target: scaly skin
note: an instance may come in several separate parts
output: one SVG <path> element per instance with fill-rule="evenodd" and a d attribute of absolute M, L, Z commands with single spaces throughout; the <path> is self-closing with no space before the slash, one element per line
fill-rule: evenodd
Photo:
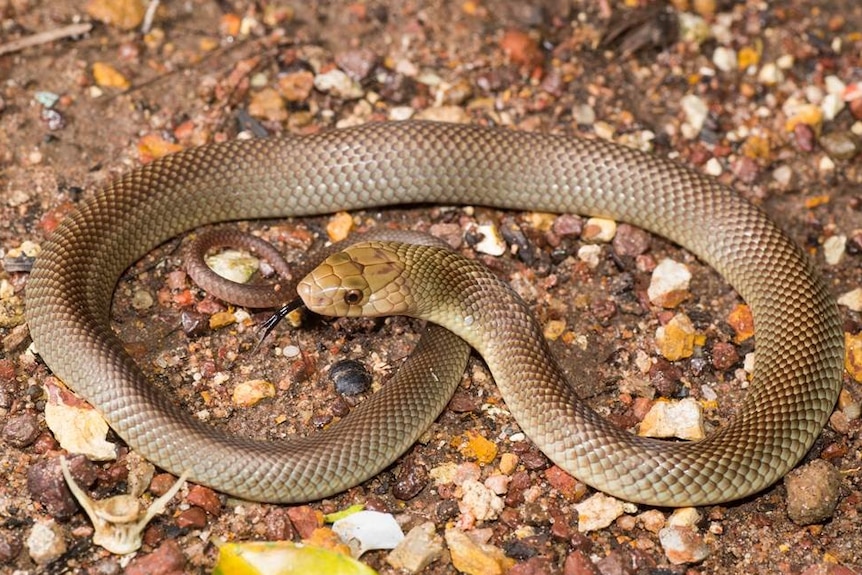
<path fill-rule="evenodd" d="M 98 409 L 126 442 L 155 464 L 176 474 L 189 470 L 191 480 L 243 498 L 265 501 L 297 501 L 320 498 L 361 480 L 390 454 L 403 426 L 427 403 L 445 404 L 438 389 L 422 400 L 412 400 L 409 391 L 382 398 L 363 412 L 364 421 L 385 418 L 379 437 L 366 439 L 361 424 L 334 440 L 329 457 L 309 456 L 302 443 L 257 442 L 224 435 L 194 420 L 156 393 L 108 327 L 111 294 L 122 271 L 161 242 L 192 228 L 217 221 L 302 215 L 410 203 L 476 204 L 503 208 L 599 215 L 633 223 L 677 242 L 717 269 L 751 306 L 757 329 L 757 358 L 749 395 L 731 424 L 698 444 L 669 444 L 636 439 L 568 402 L 574 399 L 556 380 L 533 377 L 538 388 L 524 390 L 530 401 L 518 401 L 519 394 L 507 393 L 508 407 L 541 448 L 578 477 L 590 476 L 595 487 L 633 501 L 664 505 L 699 505 L 732 500 L 757 492 L 783 476 L 809 449 L 831 413 L 841 385 L 843 345 L 835 302 L 802 251 L 759 210 L 719 183 L 665 160 L 602 141 L 461 125 L 408 122 L 373 124 L 297 138 L 228 142 L 180 152 L 136 169 L 85 201 L 55 232 L 37 261 L 27 287 L 27 317 L 34 343 L 51 370 Z M 446 380 L 456 372 L 447 346 L 436 339 L 416 377 Z M 470 302 L 483 285 L 459 284 Z M 521 326 L 502 317 L 500 331 L 516 333 Z M 583 443 L 572 446 L 572 433 Z"/>

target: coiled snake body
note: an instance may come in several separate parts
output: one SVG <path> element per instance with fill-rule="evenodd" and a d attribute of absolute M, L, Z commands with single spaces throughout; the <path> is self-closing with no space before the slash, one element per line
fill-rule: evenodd
<path fill-rule="evenodd" d="M 27 287 L 27 318 L 37 350 L 54 373 L 95 406 L 128 444 L 158 466 L 178 474 L 188 469 L 192 480 L 244 498 L 267 501 L 298 501 L 322 497 L 340 489 L 353 461 L 373 470 L 378 446 L 364 447 L 361 425 L 336 441 L 326 462 L 294 445 L 289 452 L 277 442 L 258 442 L 224 435 L 188 416 L 155 392 L 110 329 L 108 313 L 115 282 L 126 268 L 158 244 L 191 228 L 219 221 L 329 213 L 335 211 L 414 203 L 473 204 L 502 208 L 599 215 L 633 223 L 675 241 L 718 270 L 752 307 L 758 333 L 753 385 L 733 422 L 701 442 L 680 445 L 641 439 L 614 428 L 582 408 L 567 406 L 571 394 L 561 382 L 532 377 L 536 387 L 519 391 L 527 401 L 513 400 L 508 406 L 525 429 L 540 429 L 547 439 L 533 437 L 552 459 L 601 490 L 633 501 L 664 505 L 698 505 L 732 500 L 759 491 L 785 474 L 808 451 L 830 414 L 840 390 L 843 348 L 835 302 L 803 252 L 758 209 L 719 183 L 664 160 L 606 142 L 461 125 L 409 122 L 372 124 L 305 137 L 219 143 L 171 155 L 134 170 L 82 203 L 77 211 L 63 221 L 38 258 Z M 415 407 L 389 397 L 372 414 L 386 419 L 393 436 Z M 449 361 L 449 346 L 431 342 L 423 370 L 458 371 L 464 360 Z M 515 333 L 519 328 L 516 318 L 504 323 L 500 332 Z M 429 398 L 442 410 L 444 390 Z"/>

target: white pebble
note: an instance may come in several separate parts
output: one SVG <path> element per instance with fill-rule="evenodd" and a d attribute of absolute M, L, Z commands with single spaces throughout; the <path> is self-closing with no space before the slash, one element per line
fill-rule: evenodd
<path fill-rule="evenodd" d="M 768 86 L 773 86 L 783 81 L 784 75 L 780 68 L 779 68 L 773 63 L 766 63 L 759 72 L 757 78 L 759 83 Z"/>
<path fill-rule="evenodd" d="M 708 114 L 708 108 L 703 99 L 696 95 L 692 94 L 688 94 L 681 99 L 681 106 L 686 117 L 686 121 L 696 135 L 700 133 Z"/>
<path fill-rule="evenodd" d="M 434 522 L 426 522 L 411 529 L 404 538 L 386 558 L 387 562 L 396 569 L 402 569 L 412 573 L 418 573 L 442 556 L 443 550 L 442 539 L 436 532 Z"/>
<path fill-rule="evenodd" d="M 701 440 L 705 435 L 703 424 L 703 413 L 700 404 L 692 398 L 686 398 L 679 401 L 657 401 L 645 416 L 638 429 L 638 435 L 644 437 L 669 438 L 673 437 L 686 440 Z"/>
<path fill-rule="evenodd" d="M 853 311 L 858 312 L 862 311 L 862 288 L 857 288 L 838 297 L 838 304 L 846 307 Z"/>
<path fill-rule="evenodd" d="M 26 541 L 28 552 L 33 561 L 39 565 L 46 565 L 57 559 L 65 553 L 67 548 L 66 543 L 53 520 L 45 522 L 36 522 L 32 527 Z"/>
<path fill-rule="evenodd" d="M 724 72 L 730 72 L 735 69 L 737 62 L 737 55 L 734 49 L 723 46 L 718 46 L 713 53 L 712 61 L 718 69 Z"/>
<path fill-rule="evenodd" d="M 695 507 L 684 507 L 675 509 L 667 521 L 667 526 L 695 527 L 701 518 L 701 515 Z"/>
<path fill-rule="evenodd" d="M 504 501 L 498 496 L 478 481 L 473 479 L 467 479 L 461 485 L 464 494 L 459 503 L 459 509 L 462 513 L 470 515 L 480 521 L 489 521 L 497 518 L 504 507 Z"/>
<path fill-rule="evenodd" d="M 578 531 L 582 533 L 603 529 L 609 526 L 614 520 L 622 515 L 625 511 L 622 501 L 601 493 L 596 494 L 576 505 L 575 508 L 578 512 Z"/>
<path fill-rule="evenodd" d="M 669 526 L 659 531 L 659 539 L 666 556 L 671 563 L 676 565 L 701 562 L 709 555 L 710 549 L 696 529 L 689 527 Z"/>
<path fill-rule="evenodd" d="M 579 259 L 587 264 L 588 267 L 592 269 L 596 268 L 599 264 L 601 251 L 601 246 L 594 244 L 587 244 L 580 247 L 577 254 Z"/>
<path fill-rule="evenodd" d="M 824 257 L 827 264 L 832 265 L 837 265 L 841 260 L 845 252 L 847 237 L 841 234 L 827 238 L 823 245 Z"/>
<path fill-rule="evenodd" d="M 806 98 L 809 102 L 813 104 L 817 104 L 821 103 L 824 97 L 824 93 L 822 89 L 818 86 L 812 85 L 808 85 L 802 88 Z"/>
<path fill-rule="evenodd" d="M 333 69 L 325 73 L 315 76 L 314 83 L 315 88 L 325 93 L 330 93 L 335 96 L 344 99 L 356 99 L 362 97 L 363 92 L 361 85 L 353 80 L 344 72 L 338 69 Z"/>
<path fill-rule="evenodd" d="M 588 126 L 593 125 L 596 119 L 596 115 L 594 109 L 587 104 L 581 104 L 575 106 L 572 111 L 575 124 Z"/>
<path fill-rule="evenodd" d="M 415 111 L 412 107 L 406 106 L 397 106 L 390 109 L 389 114 L 389 119 L 395 121 L 401 121 L 406 120 L 412 117 Z"/>
<path fill-rule="evenodd" d="M 716 158 L 713 157 L 708 160 L 705 166 L 705 173 L 711 176 L 716 177 L 720 176 L 723 172 L 723 168 L 720 161 Z"/>
<path fill-rule="evenodd" d="M 772 175 L 773 179 L 781 186 L 785 188 L 789 186 L 792 180 L 793 175 L 793 171 L 791 167 L 787 165 L 783 165 L 778 167 L 773 170 Z"/>
<path fill-rule="evenodd" d="M 844 108 L 845 104 L 840 94 L 829 93 L 824 97 L 820 105 L 823 112 L 824 120 L 829 121 L 834 119 Z"/>
<path fill-rule="evenodd" d="M 779 57 L 776 61 L 778 67 L 783 70 L 788 70 L 792 68 L 795 64 L 795 60 L 793 56 L 789 54 L 786 54 Z"/>
<path fill-rule="evenodd" d="M 841 79 L 834 75 L 828 75 L 824 80 L 826 91 L 829 94 L 843 95 L 846 88 L 846 85 Z"/>
<path fill-rule="evenodd" d="M 282 350 L 282 356 L 286 358 L 294 358 L 300 356 L 301 350 L 297 346 L 293 345 L 286 345 Z"/>
<path fill-rule="evenodd" d="M 835 164 L 832 159 L 828 156 L 824 155 L 820 160 L 818 164 L 818 169 L 822 172 L 832 172 L 835 168 Z"/>
<path fill-rule="evenodd" d="M 499 229 L 496 225 L 490 223 L 478 225 L 473 229 L 474 233 L 481 235 L 482 239 L 474 246 L 475 250 L 479 252 L 494 256 L 500 256 L 504 254 L 506 250 L 506 244 Z"/>
<path fill-rule="evenodd" d="M 743 368 L 746 373 L 753 373 L 755 362 L 755 352 L 751 352 L 746 354 L 743 361 Z"/>
<path fill-rule="evenodd" d="M 691 278 L 691 274 L 685 265 L 668 258 L 664 258 L 656 267 L 653 272 L 647 292 L 650 301 L 656 305 L 663 306 L 669 299 L 671 295 L 677 292 L 688 290 Z"/>
<path fill-rule="evenodd" d="M 584 225 L 582 235 L 582 239 L 589 242 L 606 243 L 612 241 L 616 233 L 617 225 L 615 221 L 603 218 L 592 217 L 587 219 Z"/>
<path fill-rule="evenodd" d="M 205 261 L 208 267 L 215 273 L 221 277 L 236 283 L 246 283 L 260 267 L 260 260 L 255 257 L 237 250 L 226 250 L 206 257 Z"/>

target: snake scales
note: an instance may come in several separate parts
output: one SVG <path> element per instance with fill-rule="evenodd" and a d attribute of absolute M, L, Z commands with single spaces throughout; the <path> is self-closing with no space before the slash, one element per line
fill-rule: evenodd
<path fill-rule="evenodd" d="M 551 380 L 537 380 L 541 388 L 523 391 L 532 399 L 526 411 L 519 402 L 508 405 L 525 430 L 546 427 L 534 418 L 552 416 L 549 445 L 538 444 L 554 460 L 603 491 L 634 501 L 663 505 L 699 505 L 736 499 L 759 491 L 781 477 L 806 453 L 826 422 L 840 390 L 843 348 L 836 304 L 808 259 L 762 212 L 719 183 L 667 161 L 603 141 L 457 125 L 409 122 L 372 124 L 303 137 L 213 144 L 171 155 L 134 170 L 83 202 L 57 229 L 38 258 L 27 286 L 27 318 L 35 345 L 51 370 L 98 409 L 127 444 L 157 465 L 176 474 L 188 469 L 192 480 L 244 498 L 269 501 L 300 501 L 332 494 L 353 464 L 370 468 L 380 464 L 369 460 L 386 446 L 361 447 L 361 426 L 332 444 L 333 453 L 324 460 L 304 454 L 302 443 L 259 442 L 226 436 L 180 412 L 168 398 L 159 397 L 109 328 L 109 308 L 116 281 L 126 268 L 158 244 L 191 228 L 218 221 L 330 213 L 334 211 L 413 203 L 474 204 L 502 208 L 599 215 L 629 222 L 675 241 L 715 268 L 751 306 L 757 329 L 757 353 L 752 385 L 733 422 L 701 442 L 682 445 L 642 439 L 613 428 L 588 412 L 556 403 L 570 395 Z M 389 395 L 373 415 L 392 418 L 388 426 L 395 435 L 416 404 L 396 403 Z M 446 354 L 449 347 L 434 338 L 419 370 L 459 370 Z M 446 404 L 437 391 L 425 400 Z"/>

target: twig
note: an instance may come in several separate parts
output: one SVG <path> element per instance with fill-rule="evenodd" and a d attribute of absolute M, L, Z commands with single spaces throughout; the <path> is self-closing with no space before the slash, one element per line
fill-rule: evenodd
<path fill-rule="evenodd" d="M 93 27 L 92 23 L 80 23 L 70 25 L 60 28 L 39 33 L 0 45 L 0 56 L 27 48 L 40 45 L 68 37 L 84 34 L 90 31 Z"/>
<path fill-rule="evenodd" d="M 146 11 L 142 26 L 141 27 L 141 32 L 144 34 L 148 34 L 152 27 L 153 22 L 155 15 L 160 3 L 160 0 L 150 0 L 149 4 Z"/>

